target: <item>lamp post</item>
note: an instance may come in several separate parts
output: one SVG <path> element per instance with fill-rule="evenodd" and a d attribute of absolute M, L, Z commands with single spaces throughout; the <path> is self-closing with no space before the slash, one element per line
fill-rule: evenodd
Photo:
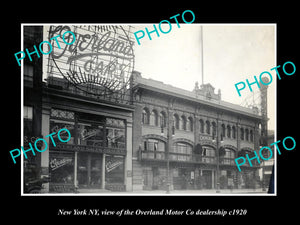
<path fill-rule="evenodd" d="M 222 133 L 220 136 L 219 133 L 219 119 L 217 118 L 216 130 L 213 130 L 213 142 L 216 142 L 216 149 L 217 161 L 217 165 L 216 182 L 217 180 L 216 189 L 216 193 L 220 193 L 220 170 L 219 166 L 220 158 L 220 144 L 223 143 L 223 137 Z M 221 138 L 221 141 L 219 137 L 219 135 Z M 216 133 L 216 138 L 215 135 L 215 131 Z"/>
<path fill-rule="evenodd" d="M 167 131 L 167 144 L 166 144 L 167 146 L 166 151 L 167 149 L 166 153 L 167 167 L 167 187 L 166 194 L 170 194 L 170 186 L 171 186 L 169 173 L 170 169 L 169 166 L 170 162 L 169 157 L 171 139 L 170 138 L 174 137 L 175 133 L 175 127 L 176 126 L 172 125 L 172 134 L 170 137 L 170 126 L 168 126 Z M 164 133 L 164 125 L 165 124 L 161 123 L 161 134 L 163 137 Z"/>

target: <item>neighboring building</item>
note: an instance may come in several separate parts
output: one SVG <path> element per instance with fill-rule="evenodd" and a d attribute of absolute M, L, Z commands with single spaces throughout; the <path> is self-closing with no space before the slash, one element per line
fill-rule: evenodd
<path fill-rule="evenodd" d="M 23 138 L 24 142 L 22 146 L 26 149 L 30 148 L 29 147 L 29 143 L 35 142 L 35 140 L 41 137 L 42 102 L 42 58 L 36 58 L 36 60 L 30 61 L 27 59 L 24 60 L 24 64 L 23 71 L 24 75 L 23 84 L 23 131 L 24 135 Z M 24 157 L 24 168 L 23 172 L 24 176 L 24 183 L 40 178 L 41 174 L 41 154 L 34 156 L 28 152 L 27 159 Z M 24 48 L 30 48 L 34 45 L 36 41 L 42 41 L 42 35 L 43 27 L 39 26 L 31 26 L 29 27 L 25 27 L 24 32 Z"/>
<path fill-rule="evenodd" d="M 133 190 L 147 190 L 162 189 L 166 191 L 167 179 L 170 178 L 171 189 L 216 189 L 218 182 L 221 189 L 232 188 L 256 188 L 262 186 L 258 174 L 259 165 L 253 161 L 254 166 L 250 168 L 249 164 L 242 166 L 242 172 L 238 171 L 234 158 L 248 153 L 251 157 L 251 153 L 259 147 L 260 137 L 260 125 L 263 119 L 258 113 L 257 108 L 251 109 L 232 104 L 221 100 L 221 92 L 214 93 L 214 88 L 209 84 L 204 84 L 199 88 L 197 82 L 193 91 L 188 91 L 150 79 L 143 78 L 139 72 L 133 72 L 134 82 L 135 108 L 133 122 Z M 220 149 L 219 164 L 218 162 L 217 145 Z M 169 176 L 167 176 L 168 164 L 169 162 Z"/>
<path fill-rule="evenodd" d="M 115 191 L 132 191 L 132 115 L 134 111 L 128 87 L 116 91 L 125 81 L 124 68 L 119 76 L 121 80 L 101 77 L 96 84 L 96 78 L 82 72 L 80 79 L 75 77 L 76 73 L 75 69 L 81 67 L 84 54 L 81 55 L 80 62 L 74 63 L 74 56 L 66 44 L 58 38 L 52 41 L 52 46 L 55 46 L 55 40 L 59 41 L 63 54 L 60 54 L 58 47 L 53 47 L 53 52 L 47 56 L 40 54 L 39 58 L 33 54 L 33 62 L 24 65 L 24 131 L 25 139 L 34 144 L 35 138 L 42 137 L 49 143 L 48 150 L 30 157 L 36 165 L 25 175 L 25 179 L 30 176 L 41 177 L 49 177 L 49 183 L 44 184 L 43 192 L 55 193 L 60 192 L 91 192 L 105 189 Z M 99 48 L 101 40 L 96 44 L 98 32 L 107 33 L 106 38 L 114 31 L 121 28 L 109 26 L 98 26 L 86 27 L 75 27 L 77 40 L 76 44 L 84 53 L 101 55 L 97 49 L 92 51 L 90 47 L 81 48 L 83 41 L 79 37 L 89 37 L 95 42 L 92 47 Z M 34 45 L 43 41 L 43 37 L 51 38 L 50 33 L 60 32 L 64 29 L 68 30 L 70 27 L 57 26 L 48 32 L 49 27 L 25 27 L 24 42 L 29 44 L 23 46 L 31 51 Z M 54 132 L 56 133 L 63 128 L 67 128 L 71 134 L 71 140 L 64 144 L 58 140 L 57 135 L 53 136 L 56 146 L 53 145 L 48 135 Z M 97 60 L 98 64 L 104 66 L 107 61 L 103 62 L 96 56 L 88 57 L 88 63 L 92 64 L 92 60 Z M 114 52 L 124 47 L 124 38 L 115 45 Z M 72 79 L 78 79 L 75 85 L 63 75 L 73 72 Z M 108 65 L 108 76 L 117 76 Z M 117 61 L 111 54 L 111 62 L 117 65 Z M 61 133 L 61 137 L 67 139 L 67 133 Z M 72 65 L 68 63 L 68 58 L 73 60 Z M 28 143 L 24 143 L 25 150 Z M 25 162 L 25 169 L 29 164 Z M 65 35 L 66 40 L 71 39 Z M 97 65 L 95 70 L 101 67 Z M 127 45 L 126 53 L 129 52 Z M 68 73 L 64 73 L 67 68 Z M 38 148 L 43 149 L 43 145 Z"/>
<path fill-rule="evenodd" d="M 274 158 L 274 154 L 272 154 L 272 157 L 268 160 L 267 161 L 263 161 L 261 165 L 263 181 L 263 187 L 266 189 L 268 189 L 273 168 L 275 160 Z M 273 153 L 277 154 L 277 151 L 274 151 L 274 145 L 270 145 L 275 142 L 274 135 L 274 130 L 268 130 L 268 134 L 267 145 L 268 146 L 271 148 Z M 269 158 L 271 153 L 268 151 L 263 151 L 263 155 L 265 158 Z"/>

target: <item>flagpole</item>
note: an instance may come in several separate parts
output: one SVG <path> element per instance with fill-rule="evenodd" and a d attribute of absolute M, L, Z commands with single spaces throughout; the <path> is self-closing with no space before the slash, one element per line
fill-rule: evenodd
<path fill-rule="evenodd" d="M 203 60 L 203 27 L 201 24 L 201 70 L 202 82 L 202 86 L 204 83 L 204 75 Z"/>

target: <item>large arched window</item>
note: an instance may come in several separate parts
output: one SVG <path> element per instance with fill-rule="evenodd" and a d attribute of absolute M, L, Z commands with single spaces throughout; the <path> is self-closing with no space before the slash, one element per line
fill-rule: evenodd
<path fill-rule="evenodd" d="M 144 150 L 145 152 L 143 153 L 144 157 L 150 158 L 153 159 L 165 159 L 165 155 L 166 143 L 160 140 L 156 139 L 148 139 L 144 141 Z"/>
<path fill-rule="evenodd" d="M 171 150 L 170 156 L 169 154 L 171 160 L 186 161 L 187 161 L 191 160 L 192 148 L 193 147 L 189 144 L 184 142 L 177 142 L 173 144 L 173 148 Z"/>
<path fill-rule="evenodd" d="M 203 133 L 204 133 L 204 121 L 201 119 L 199 120 L 200 124 L 200 132 Z"/>
<path fill-rule="evenodd" d="M 149 124 L 149 121 L 150 117 L 148 108 L 144 108 L 142 112 L 142 123 L 145 124 Z"/>
<path fill-rule="evenodd" d="M 210 134 L 210 125 L 211 127 L 210 121 L 207 120 L 206 123 L 206 133 L 209 134 Z"/>
<path fill-rule="evenodd" d="M 150 125 L 154 126 L 158 126 L 158 114 L 156 110 L 153 110 L 150 115 Z"/>
<path fill-rule="evenodd" d="M 173 117 L 175 129 L 179 129 L 179 116 L 176 114 L 175 113 Z"/>
<path fill-rule="evenodd" d="M 224 156 L 220 157 L 220 162 L 223 164 L 230 165 L 234 165 L 234 160 L 236 156 L 235 155 L 235 151 L 231 149 L 227 148 L 225 148 L 225 152 Z"/>
<path fill-rule="evenodd" d="M 160 114 L 160 126 L 166 127 L 166 114 L 163 110 Z"/>

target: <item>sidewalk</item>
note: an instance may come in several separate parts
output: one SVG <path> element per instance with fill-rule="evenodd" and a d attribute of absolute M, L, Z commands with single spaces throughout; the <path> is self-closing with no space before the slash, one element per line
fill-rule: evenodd
<path fill-rule="evenodd" d="M 257 188 L 259 189 L 231 189 L 233 190 L 227 189 L 221 189 L 220 192 L 221 193 L 217 193 L 215 189 L 195 190 L 172 190 L 171 189 L 170 194 L 166 194 L 166 190 L 143 190 L 128 192 L 113 192 L 108 190 L 98 189 L 78 189 L 78 194 L 101 194 L 106 195 L 104 194 L 111 195 L 207 195 L 230 195 L 247 194 L 251 195 L 252 194 L 267 194 L 267 190 L 263 192 L 262 188 Z"/>

